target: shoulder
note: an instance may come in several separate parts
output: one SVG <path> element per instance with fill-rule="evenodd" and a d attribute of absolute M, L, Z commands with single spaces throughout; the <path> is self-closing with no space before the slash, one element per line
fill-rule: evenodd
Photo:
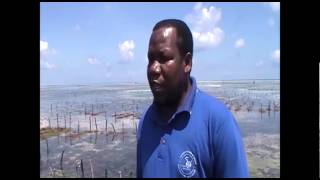
<path fill-rule="evenodd" d="M 207 114 L 209 127 L 210 126 L 216 129 L 216 131 L 219 127 L 224 126 L 231 123 L 231 124 L 235 123 L 234 117 L 227 107 L 225 106 L 223 102 L 215 97 L 208 94 L 199 89 L 197 89 L 195 104 L 194 105 L 198 107 L 203 114 Z"/>
<path fill-rule="evenodd" d="M 137 138 L 139 139 L 141 132 L 142 129 L 144 124 L 146 124 L 144 123 L 149 121 L 147 120 L 150 116 L 152 112 L 152 105 L 150 105 L 142 114 L 139 120 L 137 132 Z"/>
<path fill-rule="evenodd" d="M 196 108 L 200 108 L 206 110 L 212 116 L 226 115 L 230 115 L 231 113 L 221 100 L 217 99 L 217 98 L 206 93 L 199 89 L 197 89 L 196 98 L 196 104 L 198 107 Z"/>

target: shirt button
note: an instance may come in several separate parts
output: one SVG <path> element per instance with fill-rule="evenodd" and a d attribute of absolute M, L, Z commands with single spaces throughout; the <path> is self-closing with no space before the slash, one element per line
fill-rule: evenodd
<path fill-rule="evenodd" d="M 162 139 L 161 142 L 161 144 L 165 144 L 166 143 L 165 139 Z"/>

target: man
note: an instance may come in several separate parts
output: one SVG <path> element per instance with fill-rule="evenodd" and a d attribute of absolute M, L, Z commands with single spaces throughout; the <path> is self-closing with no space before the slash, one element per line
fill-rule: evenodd
<path fill-rule="evenodd" d="M 147 71 L 148 80 L 154 99 L 152 104 L 143 115 L 138 127 L 137 160 L 137 177 L 144 177 L 248 177 L 248 171 L 245 153 L 239 129 L 234 118 L 224 105 L 215 98 L 208 95 L 197 88 L 196 81 L 190 74 L 192 67 L 193 44 L 192 35 L 189 28 L 183 21 L 174 19 L 169 19 L 158 22 L 153 29 L 149 42 L 148 57 L 149 61 Z"/>

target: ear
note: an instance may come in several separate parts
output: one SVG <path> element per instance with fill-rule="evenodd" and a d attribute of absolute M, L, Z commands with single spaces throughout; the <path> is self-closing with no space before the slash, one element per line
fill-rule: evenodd
<path fill-rule="evenodd" d="M 190 52 L 189 52 L 185 55 L 184 60 L 184 72 L 186 73 L 190 73 L 192 68 L 192 56 Z"/>

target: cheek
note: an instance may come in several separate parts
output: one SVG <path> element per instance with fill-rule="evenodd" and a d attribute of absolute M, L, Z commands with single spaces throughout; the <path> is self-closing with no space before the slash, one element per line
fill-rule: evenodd
<path fill-rule="evenodd" d="M 170 61 L 166 62 L 166 65 L 169 66 L 175 66 L 176 65 L 175 60 L 169 60 Z"/>
<path fill-rule="evenodd" d="M 162 74 L 166 77 L 173 80 L 177 78 L 178 78 L 180 70 L 179 71 L 179 67 L 175 60 L 169 60 L 169 61 L 162 65 Z"/>
<path fill-rule="evenodd" d="M 146 70 L 147 76 L 149 77 L 151 73 L 152 68 L 150 63 L 149 65 L 148 63 Z"/>
<path fill-rule="evenodd" d="M 171 75 L 174 71 L 175 73 L 176 68 L 176 64 L 175 64 L 174 60 L 171 60 L 167 61 L 164 65 L 163 63 L 161 68 L 163 69 L 161 69 L 163 74 L 166 75 Z"/>

